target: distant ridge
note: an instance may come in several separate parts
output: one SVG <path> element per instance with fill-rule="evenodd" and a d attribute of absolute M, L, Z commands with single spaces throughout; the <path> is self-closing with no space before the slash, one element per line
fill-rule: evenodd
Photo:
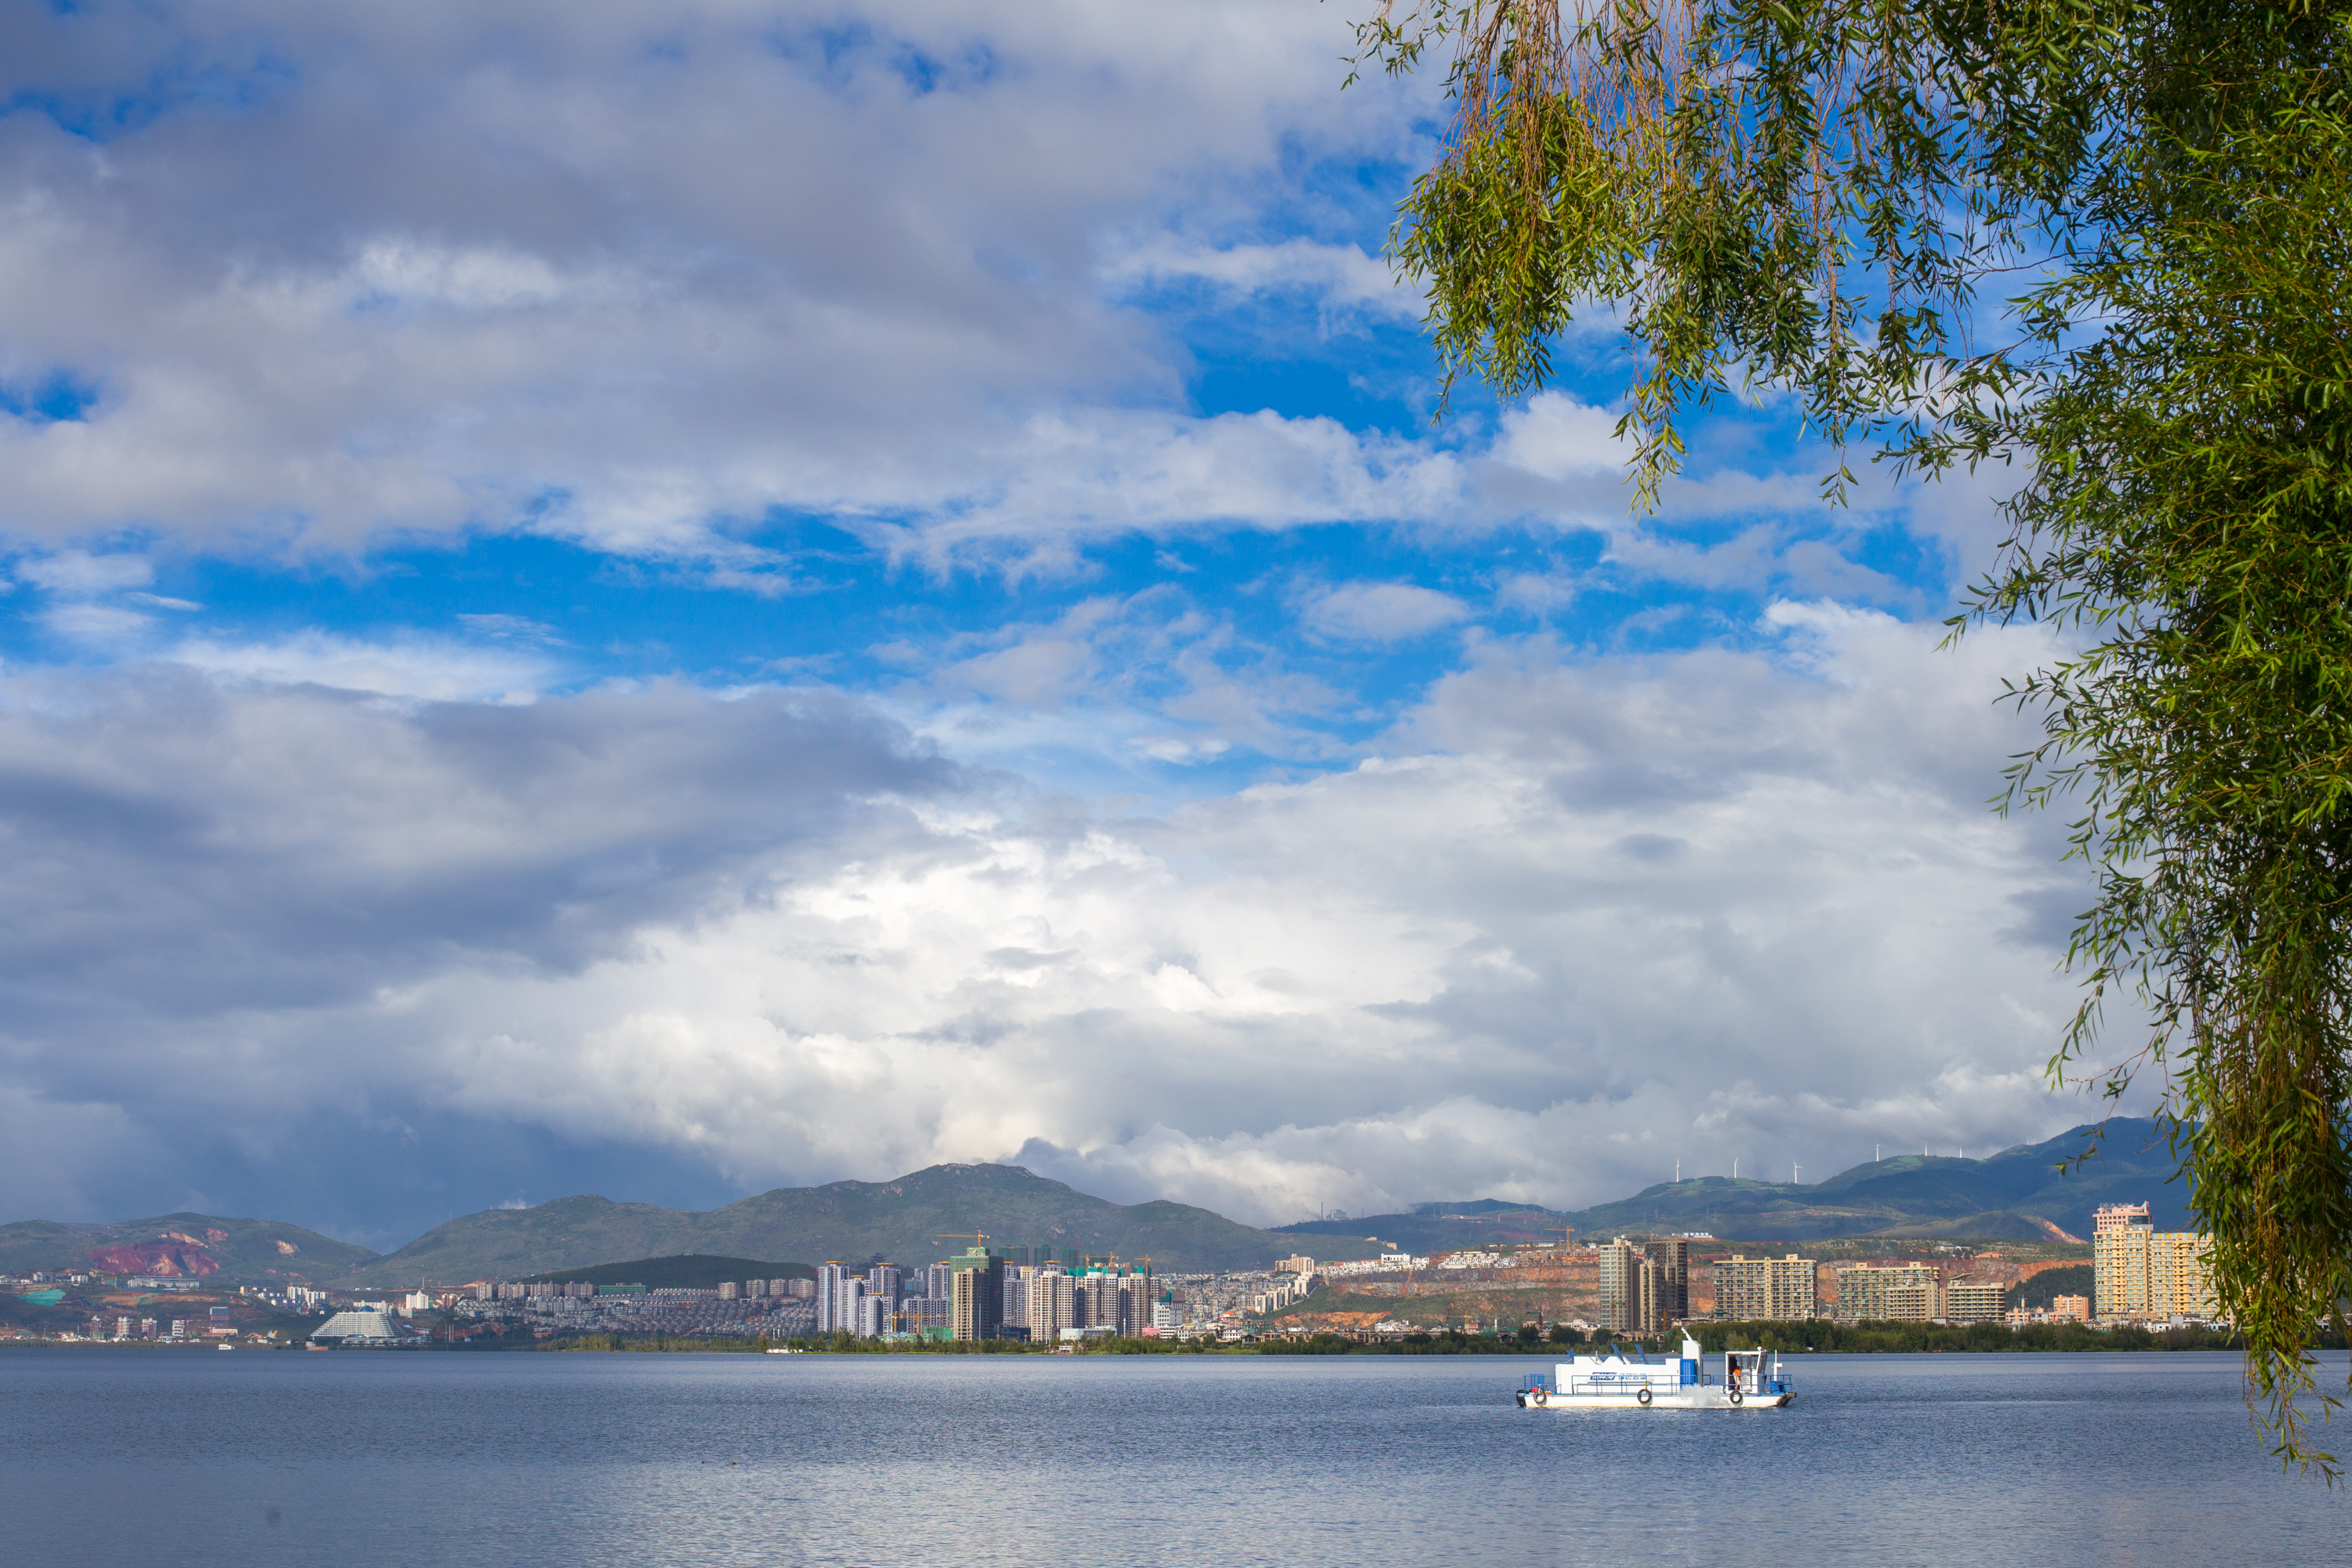
<path fill-rule="evenodd" d="M 530 1277 L 533 1282 L 586 1283 L 599 1285 L 640 1284 L 649 1289 L 712 1289 L 726 1281 L 815 1277 L 815 1269 L 807 1264 L 695 1254 L 610 1263 Z"/>
<path fill-rule="evenodd" d="M 220 1286 L 293 1282 L 380 1287 L 600 1271 L 600 1266 L 700 1257 L 766 1268 L 777 1278 L 822 1260 L 887 1258 L 911 1268 L 957 1249 L 952 1233 L 985 1232 L 1001 1244 L 1033 1243 L 1151 1260 L 1162 1273 L 1259 1268 L 1298 1249 L 1330 1261 L 1381 1253 L 1370 1237 L 1414 1254 L 1490 1242 L 1527 1242 L 1638 1229 L 1704 1231 L 1728 1239 L 1769 1244 L 1844 1237 L 2051 1239 L 2088 1237 L 2101 1203 L 2147 1203 L 2159 1228 L 2192 1226 L 2168 1145 L 2152 1120 L 2113 1118 L 2096 1158 L 2061 1174 L 2059 1163 L 2085 1150 L 2092 1125 L 1979 1160 L 1905 1155 L 1856 1166 L 1811 1185 L 1708 1176 L 1653 1186 L 1626 1199 L 1570 1212 L 1490 1198 L 1423 1202 L 1409 1213 L 1305 1221 L 1262 1231 L 1199 1207 L 1164 1201 L 1121 1205 L 1010 1165 L 942 1163 L 884 1183 L 846 1182 L 772 1191 L 705 1213 L 578 1195 L 523 1209 L 493 1209 L 452 1220 L 387 1256 L 282 1222 L 180 1213 L 112 1224 L 26 1220 L 0 1226 L 0 1270 L 159 1275 Z"/>
<path fill-rule="evenodd" d="M 667 1209 L 582 1194 L 527 1208 L 488 1210 L 450 1221 L 390 1255 L 370 1259 L 346 1277 L 356 1287 L 429 1281 L 446 1284 L 484 1278 L 521 1279 L 627 1259 L 696 1254 L 864 1262 L 879 1257 L 909 1268 L 924 1266 L 961 1248 L 955 1234 L 987 1233 L 996 1243 L 1038 1242 L 1088 1253 L 1150 1258 L 1161 1273 L 1263 1268 L 1296 1247 L 1290 1237 L 1247 1226 L 1202 1208 L 1164 1201 L 1121 1205 L 1015 1167 L 993 1164 L 940 1164 L 883 1183 L 845 1182 L 772 1191 L 708 1212 Z M 1369 1257 L 1381 1249 L 1366 1243 L 1341 1243 L 1320 1249 L 1332 1258 Z"/>
<path fill-rule="evenodd" d="M 1703 1231 L 1728 1239 L 1772 1243 L 1881 1234 L 1893 1238 L 2082 1239 L 2092 1235 L 2094 1212 L 2102 1203 L 2147 1203 L 2158 1228 L 2193 1228 L 2168 1143 L 2152 1119 L 2115 1118 L 2107 1121 L 2097 1156 L 2061 1174 L 2059 1163 L 2085 1150 L 2097 1127 L 2084 1123 L 2042 1143 L 2016 1146 L 1984 1159 L 1901 1155 L 1856 1166 L 1813 1184 L 1705 1176 L 1650 1187 L 1632 1197 L 1574 1212 L 1491 1200 L 1417 1204 L 1407 1213 L 1302 1222 L 1276 1228 L 1299 1238 L 1374 1236 L 1415 1252 L 1493 1242 L 1551 1240 L 1569 1226 L 1584 1237 L 1633 1228 Z"/>
<path fill-rule="evenodd" d="M 377 1257 L 372 1250 L 281 1222 L 180 1212 L 149 1218 L 106 1224 L 28 1220 L 0 1226 L 0 1271 L 16 1274 L 80 1270 L 194 1279 L 205 1284 L 322 1283 Z"/>

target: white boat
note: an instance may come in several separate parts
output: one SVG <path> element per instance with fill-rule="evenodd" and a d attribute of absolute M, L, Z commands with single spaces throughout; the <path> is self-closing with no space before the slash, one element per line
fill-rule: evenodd
<path fill-rule="evenodd" d="M 1706 1357 L 1697 1342 L 1685 1335 L 1679 1358 L 1654 1357 L 1640 1352 L 1579 1355 L 1557 1364 L 1555 1373 L 1531 1374 L 1517 1394 L 1521 1408 L 1559 1410 L 1622 1409 L 1770 1409 L 1787 1405 L 1795 1396 L 1781 1369 L 1779 1353 L 1761 1350 L 1727 1352 L 1719 1358 Z M 1718 1363 L 1711 1376 L 1708 1361 Z"/>

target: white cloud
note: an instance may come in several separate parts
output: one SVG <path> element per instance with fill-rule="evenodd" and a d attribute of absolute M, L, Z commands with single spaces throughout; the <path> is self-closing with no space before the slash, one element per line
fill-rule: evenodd
<path fill-rule="evenodd" d="M 1505 411 L 1493 453 L 1496 461 L 1554 481 L 1622 475 L 1630 456 L 1631 445 L 1614 436 L 1617 416 L 1553 390 L 1534 395 L 1524 406 Z"/>
<path fill-rule="evenodd" d="M 1452 595 L 1406 584 L 1345 584 L 1312 594 L 1304 605 L 1304 620 L 1317 632 L 1335 639 L 1362 643 L 1383 643 L 1411 639 L 1470 618 L 1469 607 Z"/>
<path fill-rule="evenodd" d="M 557 672 L 551 661 L 503 647 L 488 647 L 415 636 L 391 641 L 370 641 L 309 630 L 278 641 L 233 643 L 192 637 L 172 649 L 173 661 L 206 672 L 273 684 L 308 684 L 391 696 L 437 700 L 528 701 L 549 684 Z"/>
<path fill-rule="evenodd" d="M 153 580 L 152 563 L 143 555 L 123 553 L 94 553 L 79 550 L 66 550 L 51 554 L 28 557 L 16 567 L 21 578 L 62 595 L 86 597 L 145 585 Z"/>
<path fill-rule="evenodd" d="M 199 552 L 347 553 L 414 534 L 534 530 L 640 558 L 696 560 L 723 584 L 774 594 L 793 585 L 789 565 L 746 540 L 773 510 L 833 517 L 900 555 L 1008 558 L 1050 571 L 1102 535 L 1397 521 L 1438 533 L 1525 519 L 1577 528 L 1620 526 L 1626 507 L 1612 414 L 1554 391 L 1502 416 L 1495 433 L 1383 435 L 1270 411 L 1201 417 L 1184 410 L 1192 352 L 1130 295 L 1138 282 L 1189 278 L 1250 297 L 1303 293 L 1389 330 L 1418 308 L 1363 245 L 1384 204 L 1352 212 L 1311 187 L 1314 169 L 1419 157 L 1432 78 L 1337 90 L 1346 20 L 1324 7 L 1213 0 L 1181 7 L 1055 0 L 981 13 L 932 0 L 863 0 L 847 10 L 786 0 L 621 1 L 587 17 L 506 4 L 293 6 L 249 0 L 162 17 L 107 5 L 28 23 L 13 67 L 35 101 L 127 101 L 205 73 L 249 91 L 246 113 L 163 97 L 96 146 L 30 108 L 0 123 L 0 373 L 59 367 L 98 390 L 82 418 L 0 421 L 0 534 L 47 548 L 134 533 Z M 1694 515 L 1814 509 L 1811 488 L 1734 469 L 1674 493 Z M 1821 563 L 1804 592 L 1862 591 Z"/>
<path fill-rule="evenodd" d="M 69 601 L 44 610 L 38 619 L 58 635 L 75 641 L 105 648 L 123 648 L 138 645 L 152 624 L 152 617 L 120 607 Z"/>
<path fill-rule="evenodd" d="M 1035 802 L 928 763 L 857 710 L 810 693 L 718 701 L 667 688 L 543 700 L 533 709 L 359 702 L 310 688 L 224 686 L 161 674 L 20 695 L 5 723 L 0 832 L 45 852 L 16 862 L 5 1092 L 263 1129 L 356 1105 L 415 1127 L 454 1117 L 686 1159 L 747 1186 L 1014 1154 L 1118 1196 L 1165 1192 L 1258 1219 L 1492 1191 L 1566 1203 L 1610 1197 L 1684 1161 L 1799 1162 L 1825 1174 L 1880 1139 L 1988 1146 L 2054 1130 L 2080 1109 L 2043 1099 L 2037 1074 L 2071 999 L 2040 904 L 2069 894 L 2051 823 L 1995 820 L 1981 806 L 2015 722 L 1988 706 L 1994 676 L 2041 647 L 2013 632 L 1937 655 L 1932 632 L 1818 604 L 1778 609 L 1791 662 L 1710 651 L 1655 661 L 1568 661 L 1539 641 L 1488 644 L 1363 763 L 1339 773 L 1198 800 L 1158 820 L 1116 820 Z"/>
<path fill-rule="evenodd" d="M 135 104 L 91 138 L 28 106 L 0 119 L 0 377 L 26 385 L 57 369 L 96 390 L 83 418 L 0 420 L 0 525 L 49 630 L 147 664 L 0 686 L 0 839 L 12 846 L 11 920 L 0 922 L 0 1121 L 60 1107 L 124 1162 L 199 1124 L 240 1149 L 335 1143 L 338 1126 L 390 1126 L 450 1161 L 453 1121 L 673 1158 L 749 1184 L 1015 1153 L 1129 1194 L 1166 1190 L 1254 1215 L 1489 1190 L 1558 1200 L 1608 1195 L 1675 1142 L 1832 1162 L 1838 1137 L 2033 1133 L 2053 1005 L 2046 833 L 1979 812 L 2011 733 L 1981 708 L 1995 637 L 1938 659 L 1921 633 L 1820 600 L 1897 596 L 1850 558 L 1856 532 L 1773 521 L 1818 511 L 1810 481 L 1723 468 L 1668 492 L 1677 519 L 1733 520 L 1728 539 L 1628 523 L 1612 414 L 1559 392 L 1433 439 L 1279 413 L 1186 413 L 1187 348 L 1134 299 L 1182 279 L 1388 331 L 1413 309 L 1310 171 L 1415 159 L 1433 81 L 1337 92 L 1345 18 L 1315 5 L 793 0 L 297 6 L 246 0 L 167 14 L 103 1 L 19 27 L 0 73 L 19 105 Z M 814 690 L 699 693 L 659 684 L 562 696 L 563 645 L 521 616 L 461 616 L 457 635 L 184 636 L 145 555 L 341 553 L 417 534 L 538 530 L 772 594 L 802 584 L 757 538 L 774 508 L 827 516 L 919 566 L 1057 572 L 1099 537 L 1393 521 L 1438 541 L 1525 520 L 1608 535 L 1600 575 L 1778 595 L 1772 656 L 1578 663 L 1543 643 L 1489 642 L 1364 756 L 1359 704 L 1293 658 L 1427 637 L 1473 618 L 1463 599 L 1402 581 L 1314 585 L 1290 600 L 1322 647 L 1262 647 L 1166 587 L 876 653 L 907 676 L 873 706 Z M 1179 765 L 1198 800 L 1157 820 L 1050 794 L 1019 770 L 1049 752 L 1112 794 Z M 1551 566 L 1499 574 L 1496 602 L 1545 612 L 1582 585 Z M 1253 747 L 1288 769 L 1254 790 L 1205 795 Z M 1964 496 L 1930 520 L 1958 559 L 1985 533 Z M 82 1193 L 103 1160 L 1 1191 Z"/>
<path fill-rule="evenodd" d="M 1358 309 L 1399 320 L 1418 321 L 1425 309 L 1422 299 L 1400 286 L 1389 263 L 1355 247 L 1294 239 L 1278 244 L 1244 244 L 1215 248 L 1182 244 L 1166 237 L 1126 252 L 1104 270 L 1113 283 L 1159 283 L 1194 279 L 1244 296 L 1297 289 L 1312 291 L 1330 308 Z"/>
<path fill-rule="evenodd" d="M 878 515 L 978 508 L 1038 455 L 1026 432 L 1037 417 L 1174 404 L 1179 372 L 1151 321 L 1104 299 L 1096 258 L 1105 235 L 1150 231 L 1209 192 L 1266 194 L 1299 146 L 1344 158 L 1409 134 L 1397 91 L 1339 93 L 1333 48 L 1345 23 L 1311 6 L 1038 4 L 982 16 L 930 0 L 610 5 L 590 17 L 506 5 L 289 7 L 256 0 L 160 19 L 105 5 L 29 23 L 10 66 L 67 120 L 83 97 L 119 98 L 207 73 L 250 93 L 245 114 L 163 99 L 98 148 L 29 110 L 0 130 L 0 342 L 26 364 L 63 366 L 102 389 L 85 419 L 0 422 L 0 527 L 29 540 L 71 540 L 135 527 L 217 548 L 349 548 L 389 531 L 537 527 L 636 554 L 729 553 L 728 523 L 779 505 Z M 1257 270 L 1318 269 L 1355 299 L 1370 260 L 1348 246 L 1272 246 Z"/>

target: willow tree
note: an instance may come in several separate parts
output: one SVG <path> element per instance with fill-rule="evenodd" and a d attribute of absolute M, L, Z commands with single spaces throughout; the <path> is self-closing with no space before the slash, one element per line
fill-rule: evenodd
<path fill-rule="evenodd" d="M 2086 990 L 2050 1071 L 2117 1094 L 2152 1073 L 2211 1256 L 2221 1301 L 2246 1339 L 2250 1405 L 2282 1461 L 2337 1476 L 2308 1417 L 2337 1407 L 2305 1349 L 2321 1320 L 2352 1311 L 2352 1163 L 2347 1142 L 2352 967 L 2352 0 L 1393 0 L 1360 31 L 1361 67 L 1404 72 L 1444 59 L 1451 133 L 1402 207 L 1391 256 L 1429 291 L 1429 322 L 1449 388 L 1465 375 L 1513 396 L 1544 384 L 1574 311 L 1605 301 L 1620 312 L 1637 365 L 1619 434 L 1630 437 L 1639 504 L 1653 505 L 1682 454 L 1676 421 L 1713 398 L 1766 386 L 1793 394 L 1839 456 L 1824 487 L 1842 499 L 1853 448 L 1924 477 L 1989 463 L 2015 478 L 2001 560 L 1950 624 L 2030 619 L 2061 626 L 2076 652 L 2012 681 L 2010 698 L 2040 717 L 2042 740 L 2012 765 L 2001 807 L 2074 802 L 2073 844 L 2098 884 L 2068 952 Z M 2154 1025 L 2102 1063 L 2102 1005 L 2119 995 Z"/>

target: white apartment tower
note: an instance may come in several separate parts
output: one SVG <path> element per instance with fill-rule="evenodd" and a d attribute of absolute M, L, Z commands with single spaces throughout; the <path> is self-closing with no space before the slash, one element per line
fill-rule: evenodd
<path fill-rule="evenodd" d="M 848 1266 L 841 1261 L 830 1261 L 820 1266 L 817 1274 L 815 1300 L 815 1326 L 818 1333 L 838 1331 L 850 1326 L 843 1321 L 842 1310 L 845 1285 L 850 1277 Z"/>
<path fill-rule="evenodd" d="M 1045 1265 L 1032 1272 L 1027 1282 L 1026 1316 L 1033 1342 L 1055 1341 L 1063 1329 L 1076 1326 L 1072 1280 L 1057 1265 Z"/>

